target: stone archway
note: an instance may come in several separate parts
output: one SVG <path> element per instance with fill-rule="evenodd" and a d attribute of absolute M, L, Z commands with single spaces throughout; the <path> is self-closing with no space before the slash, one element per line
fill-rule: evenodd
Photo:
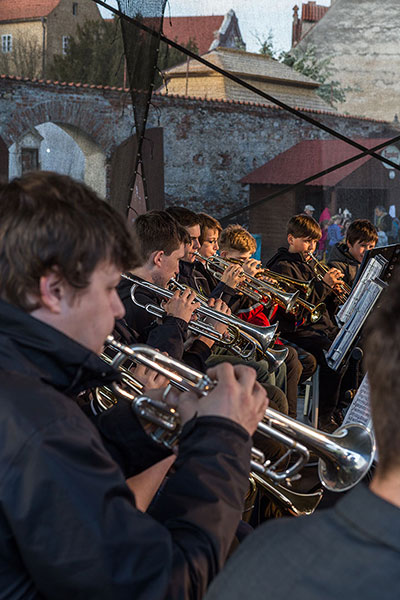
<path fill-rule="evenodd" d="M 106 155 L 99 145 L 84 132 L 74 126 L 61 123 L 56 124 L 72 137 L 83 153 L 85 161 L 84 174 L 83 181 L 90 187 L 97 192 L 100 197 L 105 198 L 107 194 L 106 167 Z"/>
<path fill-rule="evenodd" d="M 13 115 L 10 120 L 11 126 L 4 131 L 4 139 L 8 142 L 13 153 L 13 175 L 18 175 L 18 166 L 14 165 L 22 159 L 16 154 L 22 141 L 30 136 L 34 138 L 39 126 L 47 124 L 52 124 L 71 138 L 80 150 L 84 159 L 83 176 L 74 175 L 94 189 L 101 197 L 105 197 L 107 191 L 106 168 L 106 155 L 110 150 L 110 141 L 109 134 L 101 116 L 96 114 L 93 110 L 93 104 L 85 101 L 74 104 L 55 100 L 40 104 Z M 66 168 L 52 168 L 58 172 L 68 173 Z"/>

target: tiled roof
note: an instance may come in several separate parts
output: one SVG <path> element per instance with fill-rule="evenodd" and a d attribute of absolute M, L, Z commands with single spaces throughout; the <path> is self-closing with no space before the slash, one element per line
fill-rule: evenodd
<path fill-rule="evenodd" d="M 163 24 L 163 32 L 166 37 L 181 44 L 186 46 L 190 39 L 195 42 L 200 54 L 204 54 L 209 50 L 211 45 L 214 40 L 215 34 L 220 28 L 224 20 L 224 16 L 191 16 L 187 17 L 165 17 Z"/>
<path fill-rule="evenodd" d="M 300 83 L 313 88 L 319 87 L 319 84 L 284 64 L 267 56 L 255 53 L 251 53 L 236 49 L 228 48 L 219 48 L 206 54 L 204 58 L 211 63 L 231 73 L 242 74 L 261 79 L 265 78 L 290 82 Z M 198 74 L 203 72 L 208 73 L 214 72 L 210 68 L 197 61 L 190 59 L 189 64 L 189 72 Z M 168 79 L 173 74 L 186 73 L 187 69 L 186 62 L 163 71 Z"/>
<path fill-rule="evenodd" d="M 300 142 L 242 178 L 240 183 L 291 185 L 350 158 L 361 152 L 361 151 L 338 139 L 329 140 L 307 140 Z M 332 187 L 341 181 L 366 162 L 372 158 L 367 155 L 343 167 L 312 181 L 308 185 Z M 372 148 L 387 141 L 387 139 L 358 138 L 354 140 L 365 147 Z"/>
<path fill-rule="evenodd" d="M 60 1 L 61 0 L 0 0 L 0 21 L 5 21 L 44 17 L 48 15 L 56 8 Z"/>
<path fill-rule="evenodd" d="M 265 93 L 288 105 L 315 110 L 334 111 L 331 107 L 319 96 L 315 92 L 319 84 L 284 64 L 269 57 L 229 48 L 221 47 L 203 55 L 206 60 L 212 64 L 235 76 Z M 199 97 L 228 100 L 243 102 L 268 103 L 268 100 L 262 100 L 260 96 L 251 90 L 227 78 L 195 60 L 190 60 L 188 67 L 186 63 L 172 67 L 164 72 L 167 83 L 159 90 L 163 93 L 191 94 Z"/>
<path fill-rule="evenodd" d="M 302 4 L 302 21 L 316 22 L 320 20 L 326 13 L 330 8 L 327 6 L 318 5 L 315 1 L 310 1 L 310 2 Z"/>
<path fill-rule="evenodd" d="M 76 82 L 64 82 L 17 76 L 4 74 L 0 74 L 0 79 L 36 85 L 53 86 L 67 88 L 82 88 L 85 90 L 100 90 L 109 91 L 127 94 L 130 90 L 126 88 Z M 152 97 L 163 99 L 176 99 L 181 102 L 190 101 L 198 102 L 204 104 L 239 105 L 257 108 L 266 108 L 278 111 L 283 111 L 283 109 L 273 104 L 269 104 L 268 102 L 240 101 L 199 97 L 195 96 L 187 96 L 180 94 L 170 94 L 166 95 L 158 92 L 153 92 Z M 375 123 L 381 123 L 389 126 L 390 122 L 383 120 L 354 115 L 335 113 L 334 117 L 339 117 L 345 119 L 356 119 L 359 121 L 365 121 Z M 305 108 L 301 107 L 302 112 L 333 116 L 331 112 L 325 110 Z M 300 107 L 294 105 L 294 108 L 300 109 Z"/>

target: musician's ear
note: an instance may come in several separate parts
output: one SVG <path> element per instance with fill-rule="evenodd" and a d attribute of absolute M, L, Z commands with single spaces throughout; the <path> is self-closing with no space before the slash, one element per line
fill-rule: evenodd
<path fill-rule="evenodd" d="M 291 247 L 294 243 L 294 238 L 293 234 L 288 234 L 287 238 L 288 242 L 288 243 Z"/>
<path fill-rule="evenodd" d="M 162 250 L 160 250 L 153 253 L 152 260 L 153 264 L 159 268 L 161 268 L 162 267 L 163 259 L 165 252 Z"/>

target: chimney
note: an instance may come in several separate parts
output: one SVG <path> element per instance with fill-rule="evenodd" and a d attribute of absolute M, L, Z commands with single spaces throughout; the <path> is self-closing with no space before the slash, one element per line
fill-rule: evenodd
<path fill-rule="evenodd" d="M 296 4 L 293 8 L 293 12 L 292 35 L 292 47 L 293 47 L 300 41 L 301 37 L 301 32 L 302 26 L 301 21 L 299 18 L 299 8 Z"/>

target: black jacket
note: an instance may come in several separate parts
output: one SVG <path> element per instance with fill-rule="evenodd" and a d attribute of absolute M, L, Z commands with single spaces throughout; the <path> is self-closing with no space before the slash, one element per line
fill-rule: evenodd
<path fill-rule="evenodd" d="M 181 260 L 179 264 L 179 281 L 184 284 L 189 286 L 208 298 L 220 298 L 231 307 L 231 304 L 237 297 L 236 291 L 224 283 L 215 279 L 214 277 L 201 262 L 197 260 L 193 263 L 186 262 Z"/>
<path fill-rule="evenodd" d="M 242 502 L 247 486 L 250 443 L 247 433 L 233 422 L 220 418 L 201 418 L 189 423 L 183 431 L 176 468 L 154 508 L 154 518 L 135 509 L 134 498 L 125 482 L 123 473 L 107 450 L 99 433 L 74 400 L 77 392 L 115 379 L 115 373 L 95 355 L 58 331 L 5 302 L 0 301 L 0 580 L 0 598 L 39 600 L 128 600 L 201 597 L 209 581 L 222 566 L 241 514 Z"/>
<path fill-rule="evenodd" d="M 360 265 L 350 253 L 346 244 L 341 242 L 332 246 L 331 250 L 328 257 L 328 264 L 330 267 L 334 267 L 340 270 L 344 275 L 343 279 L 348 285 L 352 286 L 358 271 Z"/>
<path fill-rule="evenodd" d="M 315 278 L 315 274 L 312 268 L 304 258 L 301 253 L 290 253 L 287 248 L 281 247 L 273 257 L 267 262 L 266 267 L 271 270 L 302 281 L 314 280 L 313 292 L 307 300 L 311 304 L 316 305 L 322 302 L 326 302 L 332 294 L 332 290 L 323 282 Z M 320 329 L 327 333 L 336 329 L 327 312 L 324 315 L 316 324 L 310 325 L 309 311 L 304 309 L 296 315 L 286 313 L 283 309 L 279 309 L 277 313 L 277 317 L 279 321 L 280 328 L 282 332 L 292 332 L 301 327 L 307 327 L 311 326 L 315 329 Z"/>
<path fill-rule="evenodd" d="M 200 371 L 206 371 L 205 362 L 211 353 L 209 347 L 200 340 L 194 340 L 189 349 L 185 351 L 184 344 L 187 338 L 188 325 L 184 320 L 171 316 L 165 316 L 159 319 L 134 303 L 131 297 L 132 283 L 126 279 L 122 279 L 118 287 L 118 292 L 126 312 L 123 321 L 129 328 L 136 339 L 140 343 L 145 343 L 163 352 L 167 352 L 171 357 L 182 360 L 190 366 Z M 142 305 L 150 304 L 160 307 L 160 300 L 155 293 L 145 288 L 138 288 L 135 295 Z M 136 279 L 141 280 L 143 279 L 135 275 Z"/>

